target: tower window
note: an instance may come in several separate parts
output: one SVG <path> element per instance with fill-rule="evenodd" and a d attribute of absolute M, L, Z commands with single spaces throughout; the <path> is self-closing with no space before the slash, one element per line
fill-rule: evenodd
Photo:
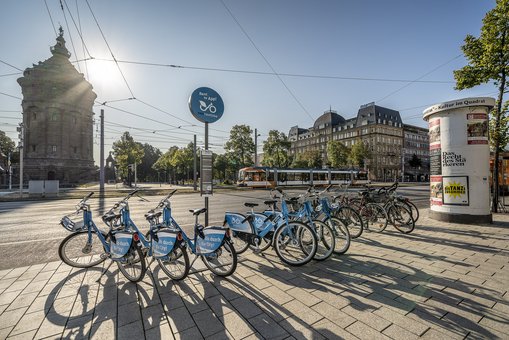
<path fill-rule="evenodd" d="M 75 145 L 73 148 L 73 152 L 76 153 L 77 153 L 77 148 Z"/>
<path fill-rule="evenodd" d="M 34 144 L 32 145 L 31 146 L 32 152 L 35 152 L 36 150 L 36 145 Z"/>
<path fill-rule="evenodd" d="M 54 152 L 58 151 L 57 150 L 57 146 L 56 145 L 52 145 L 51 147 L 51 151 Z"/>
<path fill-rule="evenodd" d="M 34 121 L 37 120 L 37 114 L 38 113 L 34 112 L 33 111 L 32 118 Z"/>
<path fill-rule="evenodd" d="M 51 118 L 52 121 L 57 121 L 58 116 L 57 113 L 52 113 Z"/>

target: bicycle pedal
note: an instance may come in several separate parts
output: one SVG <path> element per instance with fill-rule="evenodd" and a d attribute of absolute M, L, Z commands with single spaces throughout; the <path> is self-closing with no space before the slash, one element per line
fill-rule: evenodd
<path fill-rule="evenodd" d="M 253 248 L 253 253 L 256 254 L 260 254 L 262 252 L 259 248 L 255 248 L 254 250 Z"/>
<path fill-rule="evenodd" d="M 100 256 L 101 259 L 107 259 L 111 257 L 111 254 L 109 253 L 102 253 Z"/>

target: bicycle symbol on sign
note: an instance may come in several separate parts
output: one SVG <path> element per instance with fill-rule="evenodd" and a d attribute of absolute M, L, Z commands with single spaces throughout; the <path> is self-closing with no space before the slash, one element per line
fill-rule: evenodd
<path fill-rule="evenodd" d="M 200 100 L 200 110 L 205 111 L 203 112 L 209 111 L 211 113 L 215 113 L 216 111 L 216 107 L 211 103 L 207 105 L 205 102 Z"/>

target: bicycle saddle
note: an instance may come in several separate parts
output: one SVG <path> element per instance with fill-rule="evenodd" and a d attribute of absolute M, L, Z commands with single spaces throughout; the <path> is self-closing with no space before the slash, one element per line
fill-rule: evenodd
<path fill-rule="evenodd" d="M 199 209 L 190 210 L 188 211 L 194 214 L 192 215 L 196 215 L 195 216 L 205 212 L 208 210 L 206 208 L 203 208 Z"/>
<path fill-rule="evenodd" d="M 117 218 L 120 218 L 121 216 L 120 214 L 110 213 L 111 214 L 106 214 L 102 216 L 102 220 L 106 223 L 108 223 Z"/>
<path fill-rule="evenodd" d="M 254 207 L 258 206 L 258 203 L 246 202 L 243 204 L 247 207 Z"/>
<path fill-rule="evenodd" d="M 160 217 L 162 215 L 162 211 L 158 211 L 160 212 L 151 212 L 147 213 L 144 215 L 147 220 L 149 220 L 153 219 L 157 217 Z"/>
<path fill-rule="evenodd" d="M 266 200 L 265 202 L 264 200 L 264 204 L 268 205 L 272 205 L 276 203 L 278 201 L 276 200 Z"/>

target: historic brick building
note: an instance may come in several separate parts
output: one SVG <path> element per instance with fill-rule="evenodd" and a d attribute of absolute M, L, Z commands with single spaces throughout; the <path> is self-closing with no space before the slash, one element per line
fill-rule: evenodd
<path fill-rule="evenodd" d="M 76 70 L 69 60 L 70 54 L 65 45 L 62 27 L 55 46 L 50 49 L 52 57 L 25 70 L 18 82 L 22 89 L 23 99 L 22 103 L 23 115 L 23 121 L 25 128 L 23 153 L 24 157 L 24 180 L 59 180 L 61 184 L 72 184 L 88 181 L 95 178 L 95 172 L 93 154 L 93 115 L 92 106 L 97 96 L 92 90 L 92 85 L 86 81 L 83 75 Z"/>
<path fill-rule="evenodd" d="M 366 159 L 366 168 L 369 172 L 370 180 L 392 181 L 397 179 L 401 180 L 403 172 L 411 171 L 408 167 L 408 152 L 411 158 L 414 152 L 422 159 L 422 171 L 418 174 L 429 174 L 429 153 L 421 152 L 427 145 L 427 130 L 402 123 L 401 117 L 398 111 L 375 105 L 373 102 L 360 107 L 355 118 L 346 119 L 332 110 L 327 111 L 315 121 L 313 127 L 305 129 L 294 126 L 289 130 L 289 139 L 292 143 L 291 154 L 296 155 L 311 150 L 320 151 L 324 164 L 328 164 L 326 147 L 329 140 L 339 140 L 349 148 L 356 143 L 362 142 L 369 146 L 372 155 L 371 159 Z M 405 140 L 413 137 L 415 133 L 419 135 L 419 147 L 411 142 L 406 145 Z"/>

